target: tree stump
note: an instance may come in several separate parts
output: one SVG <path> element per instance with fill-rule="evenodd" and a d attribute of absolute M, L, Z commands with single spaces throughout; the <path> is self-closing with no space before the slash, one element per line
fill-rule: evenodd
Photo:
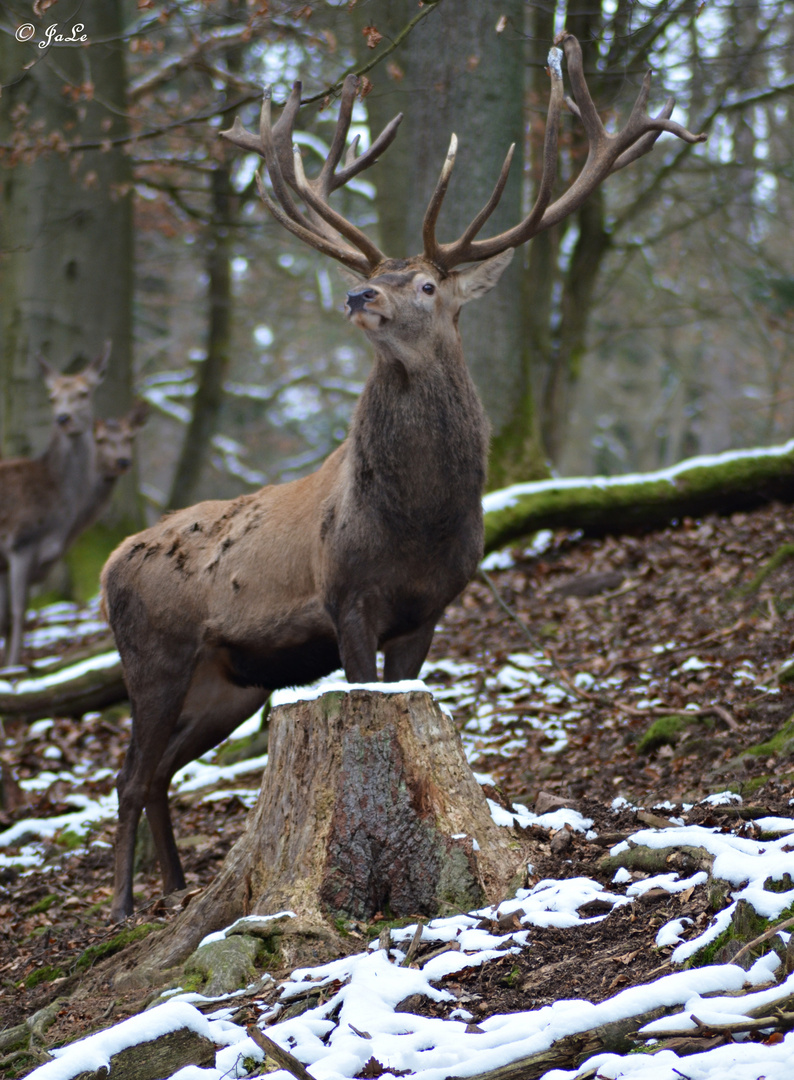
<path fill-rule="evenodd" d="M 157 962 L 165 967 L 182 961 L 206 934 L 246 915 L 292 910 L 305 927 L 328 927 L 328 917 L 341 915 L 367 921 L 379 911 L 397 916 L 429 916 L 468 909 L 505 898 L 527 861 L 520 838 L 492 821 L 487 801 L 468 764 L 455 726 L 427 691 L 383 692 L 354 689 L 276 707 L 270 715 L 270 755 L 258 801 L 248 818 L 244 834 L 229 853 L 218 876 L 164 935 Z"/>

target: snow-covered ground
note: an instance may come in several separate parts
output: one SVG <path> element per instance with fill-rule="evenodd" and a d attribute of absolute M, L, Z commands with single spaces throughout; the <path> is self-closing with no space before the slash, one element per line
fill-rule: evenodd
<path fill-rule="evenodd" d="M 562 999 L 541 1008 L 477 1020 L 461 1006 L 446 1020 L 395 1011 L 397 1003 L 416 993 L 437 1001 L 454 999 L 440 984 L 445 975 L 482 964 L 508 950 L 532 949 L 533 927 L 570 927 L 584 921 L 578 909 L 594 899 L 616 906 L 635 903 L 651 887 L 675 893 L 704 883 L 704 872 L 682 880 L 674 872 L 637 880 L 627 871 L 618 871 L 611 890 L 589 879 L 542 880 L 494 908 L 430 921 L 422 930 L 421 942 L 456 943 L 458 948 L 438 954 L 418 968 L 400 966 L 416 927 L 393 931 L 390 953 L 375 941 L 359 953 L 315 968 L 298 969 L 281 985 L 280 1004 L 261 1014 L 269 1036 L 307 1066 L 315 1080 L 354 1078 L 372 1057 L 392 1076 L 406 1071 L 422 1080 L 475 1075 L 549 1048 L 559 1039 L 663 1006 L 671 1012 L 666 1018 L 649 1025 L 646 1031 L 695 1028 L 694 1016 L 707 1025 L 728 1021 L 794 994 L 794 974 L 782 980 L 777 955 L 768 954 L 747 971 L 733 964 L 682 968 L 725 928 L 738 901 L 744 899 L 764 918 L 775 918 L 794 902 L 794 889 L 772 892 L 763 883 L 790 883 L 794 876 L 794 806 L 790 816 L 758 820 L 761 840 L 694 825 L 639 830 L 628 842 L 658 848 L 702 848 L 714 857 L 713 876 L 730 884 L 730 903 L 703 929 L 675 919 L 658 929 L 658 947 L 671 947 L 674 970 L 645 985 L 626 989 L 599 1003 Z M 560 683 L 542 653 L 518 652 L 483 686 L 476 667 L 447 660 L 426 665 L 422 678 L 444 707 L 468 714 L 463 743 L 474 766 L 481 752 L 500 749 L 489 741 L 491 722 L 501 710 L 529 697 L 542 707 L 531 722 L 547 731 L 551 754 L 566 746 L 566 726 L 578 717 L 576 697 Z M 207 1000 L 177 991 L 153 1009 L 56 1051 L 54 1059 L 30 1074 L 38 1080 L 65 1080 L 102 1065 L 123 1048 L 186 1026 L 216 1042 L 217 1050 L 214 1068 L 186 1067 L 174 1075 L 180 1080 L 219 1080 L 246 1075 L 244 1062 L 261 1062 L 264 1055 L 242 1027 L 233 1022 L 235 999 L 219 1000 L 207 1015 Z M 739 1034 L 735 1042 L 680 1059 L 667 1049 L 657 1054 L 601 1054 L 574 1071 L 548 1071 L 546 1080 L 567 1080 L 596 1067 L 600 1078 L 636 1077 L 640 1080 L 790 1080 L 794 1075 L 794 1035 L 759 1043 Z M 44 839 L 66 829 L 79 835 L 116 814 L 115 794 L 96 798 L 79 791 L 70 796 L 75 811 L 55 818 L 22 820 L 0 835 L 0 867 L 13 865 L 34 874 L 43 862 Z M 259 787 L 251 773 L 266 766 L 267 757 L 221 767 L 214 752 L 185 767 L 174 780 L 176 789 L 202 791 L 212 799 L 218 784 L 241 783 L 235 792 L 252 805 Z M 570 809 L 539 816 L 518 805 L 510 812 L 492 802 L 493 819 L 502 826 L 539 824 L 553 830 L 566 826 L 592 835 L 592 822 Z M 279 1023 L 278 1013 L 307 986 L 336 988 L 322 1004 Z M 65 778 L 79 788 L 82 766 L 64 770 L 54 760 L 52 773 L 22 783 L 32 788 Z M 502 935 L 479 928 L 482 921 L 515 912 L 521 928 Z M 255 716 L 234 733 L 237 740 L 257 730 L 261 719 Z M 763 675 L 742 664 L 735 677 L 758 683 Z M 695 655 L 681 658 L 681 670 L 695 670 L 702 661 Z M 22 689 L 23 681 L 11 673 L 2 690 Z M 585 673 L 577 675 L 585 689 L 597 689 L 599 684 Z M 647 700 L 653 702 L 654 686 L 647 685 Z M 271 1076 L 286 1080 L 290 1074 L 282 1070 Z M 14 846 L 23 835 L 27 842 L 20 850 Z M 43 732 L 51 721 L 37 721 Z"/>
<path fill-rule="evenodd" d="M 438 984 L 445 976 L 532 945 L 533 927 L 553 925 L 567 928 L 583 920 L 577 909 L 595 899 L 618 905 L 629 904 L 650 887 L 676 892 L 703 882 L 704 873 L 682 881 L 673 872 L 646 879 L 621 892 L 609 892 L 590 879 L 543 880 L 496 907 L 430 921 L 422 930 L 421 942 L 456 943 L 458 949 L 434 955 L 421 969 L 400 966 L 416 926 L 393 931 L 389 952 L 375 941 L 358 954 L 316 967 L 295 970 L 281 986 L 279 1003 L 261 1014 L 268 1035 L 307 1067 L 316 1080 L 341 1080 L 356 1076 L 373 1056 L 389 1075 L 410 1074 L 420 1080 L 473 1076 L 550 1048 L 562 1038 L 664 1007 L 670 1014 L 641 1029 L 650 1040 L 655 1030 L 695 1030 L 696 1020 L 706 1024 L 729 1023 L 762 1005 L 772 1014 L 776 1004 L 794 993 L 794 974 L 778 982 L 780 959 L 770 952 L 746 971 L 731 963 L 675 971 L 645 985 L 629 988 L 600 1003 L 561 999 L 546 1007 L 474 1021 L 472 1014 L 459 1006 L 447 1020 L 394 1011 L 396 1005 L 415 993 L 437 1001 L 456 999 Z M 68 1080 L 85 1070 L 99 1068 L 122 1049 L 185 1026 L 217 1043 L 214 1068 L 185 1067 L 173 1075 L 180 1080 L 220 1080 L 247 1075 L 244 1062 L 261 1062 L 265 1056 L 243 1028 L 230 1020 L 235 1011 L 234 996 L 216 1001 L 217 1008 L 206 1015 L 195 1006 L 208 1000 L 178 991 L 151 1010 L 55 1052 L 57 1057 L 30 1074 L 38 1080 Z M 551 1070 L 545 1080 L 568 1080 L 597 1066 L 599 1078 L 636 1077 L 640 1080 L 790 1080 L 794 1072 L 794 1032 L 768 1043 L 742 1040 L 681 1059 L 666 1049 L 655 1055 L 600 1054 L 573 1071 Z M 715 855 L 714 875 L 735 882 L 733 904 L 743 897 L 766 917 L 775 917 L 794 901 L 794 891 L 769 892 L 763 882 L 794 874 L 794 851 L 787 835 L 794 827 L 794 816 L 763 823 L 764 830 L 782 833 L 776 840 L 756 841 L 695 826 L 637 832 L 631 841 L 658 847 L 701 846 Z M 278 1013 L 309 985 L 314 989 L 338 986 L 322 1005 L 279 1023 Z M 679 965 L 713 939 L 730 917 L 731 907 L 720 913 L 706 930 L 689 938 L 672 953 L 673 964 Z M 479 927 L 483 918 L 491 920 L 516 911 L 522 929 L 499 936 Z M 656 942 L 677 941 L 686 930 L 679 919 L 660 929 Z M 615 883 L 624 884 L 632 875 L 619 870 Z M 288 1080 L 290 1073 L 279 1069 L 273 1080 Z"/>

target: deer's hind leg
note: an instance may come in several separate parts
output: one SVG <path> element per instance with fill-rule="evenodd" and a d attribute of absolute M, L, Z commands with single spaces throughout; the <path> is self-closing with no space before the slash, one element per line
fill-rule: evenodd
<path fill-rule="evenodd" d="M 228 683 L 218 660 L 206 658 L 196 666 L 178 723 L 159 762 L 149 785 L 144 807 L 162 872 L 164 894 L 186 887 L 175 839 L 169 806 L 168 789 L 174 774 L 181 768 L 216 746 L 265 702 L 270 691 L 256 687 L 242 688 Z"/>
<path fill-rule="evenodd" d="M 152 783 L 177 729 L 184 702 L 189 688 L 192 669 L 190 654 L 163 643 L 155 655 L 164 662 L 145 665 L 140 657 L 135 657 L 136 663 L 125 666 L 133 717 L 131 740 L 117 782 L 119 805 L 115 850 L 114 894 L 111 909 L 111 921 L 121 921 L 132 913 L 134 905 L 132 888 L 136 831 L 142 810 L 150 796 Z"/>

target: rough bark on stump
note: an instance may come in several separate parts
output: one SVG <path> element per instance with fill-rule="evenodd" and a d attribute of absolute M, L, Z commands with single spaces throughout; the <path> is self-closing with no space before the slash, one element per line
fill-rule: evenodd
<path fill-rule="evenodd" d="M 257 804 L 249 816 L 245 832 L 228 855 L 217 878 L 164 935 L 155 962 L 164 967 L 181 962 L 207 933 L 227 925 L 240 916 L 292 910 L 305 926 L 320 926 L 328 915 L 343 913 L 363 920 L 387 909 L 393 916 L 427 916 L 504 899 L 525 858 L 519 838 L 493 823 L 484 794 L 472 773 L 452 721 L 427 692 L 385 693 L 354 689 L 274 708 L 270 720 L 270 756 Z"/>

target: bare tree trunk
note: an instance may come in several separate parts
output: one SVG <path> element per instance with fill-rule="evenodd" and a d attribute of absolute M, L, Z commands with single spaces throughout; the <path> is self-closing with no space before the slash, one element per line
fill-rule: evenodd
<path fill-rule="evenodd" d="M 426 691 L 389 694 L 352 689 L 273 709 L 270 721 L 270 756 L 257 805 L 250 814 L 245 833 L 230 852 L 216 880 L 164 934 L 150 959 L 155 968 L 169 967 L 183 960 L 207 933 L 227 925 L 240 916 L 292 910 L 306 926 L 327 929 L 327 917 L 341 914 L 365 920 L 382 911 L 395 915 L 426 915 L 465 910 L 500 899 L 522 883 L 525 857 L 518 837 L 494 824 L 483 792 L 470 770 L 452 722 Z"/>
<path fill-rule="evenodd" d="M 213 170 L 211 181 L 212 217 L 207 240 L 208 303 L 209 307 L 206 357 L 199 366 L 197 391 L 193 399 L 192 415 L 182 447 L 166 508 L 170 510 L 189 505 L 197 500 L 197 491 L 203 468 L 206 463 L 223 401 L 223 386 L 230 360 L 232 294 L 230 266 L 231 252 L 230 223 L 231 191 L 230 165 L 225 160 Z"/>
<path fill-rule="evenodd" d="M 390 57 L 390 64 L 372 74 L 375 86 L 365 100 L 374 132 L 399 111 L 407 114 L 386 166 L 374 171 L 382 245 L 391 257 L 402 257 L 420 252 L 422 215 L 436 183 L 453 131 L 459 138 L 457 161 L 440 221 L 441 240 L 458 237 L 487 200 L 509 145 L 514 142 L 520 147 L 499 206 L 482 235 L 497 233 L 522 219 L 523 108 L 525 52 L 523 0 L 507 0 L 497 8 L 480 0 L 441 2 Z M 520 257 L 489 296 L 461 312 L 461 329 L 467 362 L 488 414 L 493 432 L 489 487 L 547 474 L 536 420 L 524 322 L 525 298 Z M 416 13 L 415 0 L 377 1 L 353 9 L 360 29 L 371 24 L 386 38 L 393 37 Z M 361 58 L 365 59 L 364 37 L 359 35 Z M 551 46 L 551 35 L 541 48 Z"/>
<path fill-rule="evenodd" d="M 73 20 L 83 23 L 89 46 L 61 44 L 38 49 L 51 13 L 36 19 L 37 37 L 21 44 L 9 33 L 0 34 L 0 81 L 5 84 L 0 120 L 0 141 L 18 148 L 4 153 L 0 167 L 3 206 L 0 221 L 0 450 L 5 456 L 29 456 L 43 449 L 49 425 L 47 398 L 34 362 L 40 349 L 56 367 L 79 366 L 99 352 L 105 339 L 113 339 L 113 350 L 107 376 L 97 395 L 98 413 L 104 416 L 119 415 L 130 407 L 132 395 L 132 178 L 130 158 L 112 140 L 126 135 L 124 43 L 121 39 L 122 6 L 119 0 L 84 0 Z M 133 476 L 118 483 L 111 516 L 135 526 L 141 520 Z M 71 144 L 92 143 L 98 149 L 70 150 Z M 40 143 L 54 148 L 36 149 Z"/>

